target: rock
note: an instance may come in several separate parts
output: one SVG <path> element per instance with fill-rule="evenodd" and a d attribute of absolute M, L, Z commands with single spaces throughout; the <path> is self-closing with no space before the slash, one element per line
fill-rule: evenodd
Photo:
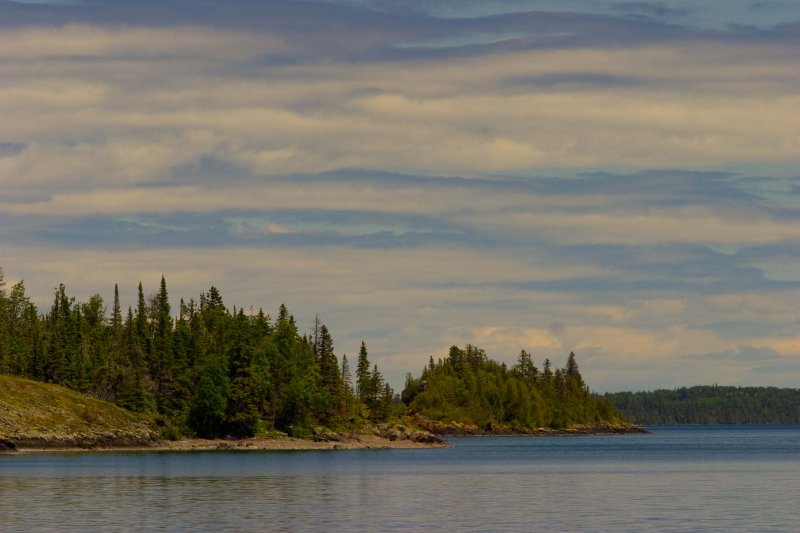
<path fill-rule="evenodd" d="M 0 453 L 7 452 L 13 452 L 17 451 L 16 445 L 13 441 L 6 439 L 0 439 Z"/>
<path fill-rule="evenodd" d="M 343 439 L 340 435 L 320 426 L 313 428 L 313 441 L 318 442 L 339 442 Z"/>

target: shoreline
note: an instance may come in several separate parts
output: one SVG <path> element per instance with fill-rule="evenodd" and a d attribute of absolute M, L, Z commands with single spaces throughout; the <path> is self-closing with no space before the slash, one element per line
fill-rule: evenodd
<path fill-rule="evenodd" d="M 164 440 L 147 443 L 127 443 L 123 444 L 105 443 L 65 444 L 57 442 L 23 442 L 18 444 L 9 439 L 1 439 L 6 446 L 0 446 L 0 455 L 60 453 L 70 453 L 169 452 L 250 451 L 302 451 L 335 450 L 399 449 L 453 448 L 444 438 L 516 436 L 541 437 L 618 435 L 629 434 L 650 434 L 648 430 L 636 425 L 619 426 L 584 426 L 566 429 L 552 429 L 544 428 L 523 432 L 501 431 L 458 431 L 454 429 L 441 431 L 425 439 L 394 438 L 370 434 L 335 435 L 325 439 L 306 439 L 281 435 L 240 439 L 211 439 L 187 438 L 173 441 Z"/>
<path fill-rule="evenodd" d="M 563 428 L 548 428 L 544 427 L 532 428 L 520 428 L 508 425 L 488 423 L 482 427 L 469 422 L 464 423 L 454 421 L 444 422 L 430 419 L 419 413 L 415 413 L 406 416 L 410 423 L 434 435 L 441 437 L 451 436 L 455 437 L 468 436 L 581 436 L 621 434 L 648 434 L 649 432 L 640 425 L 627 422 L 604 422 L 593 424 L 577 424 Z"/>
<path fill-rule="evenodd" d="M 0 454 L 12 454 L 67 453 L 80 452 L 85 453 L 154 452 L 253 451 L 301 451 L 324 450 L 446 448 L 452 446 L 439 438 L 436 442 L 420 442 L 409 440 L 392 440 L 375 435 L 359 434 L 346 437 L 342 436 L 335 440 L 312 440 L 285 436 L 265 437 L 258 437 L 243 439 L 206 439 L 190 438 L 173 441 L 159 441 L 152 444 L 126 445 L 61 445 L 57 443 L 25 443 L 0 451 Z"/>
<path fill-rule="evenodd" d="M 519 431 L 500 429 L 493 429 L 485 430 L 481 429 L 462 431 L 455 429 L 447 428 L 434 431 L 436 435 L 444 437 L 491 436 L 526 436 L 537 437 L 560 436 L 592 436 L 638 434 L 650 434 L 650 432 L 639 425 L 621 425 L 578 426 L 567 428 L 556 429 L 546 428 L 539 428 L 531 430 Z"/>
<path fill-rule="evenodd" d="M 284 435 L 275 435 L 237 439 L 215 438 L 217 439 L 185 438 L 175 440 L 114 438 L 90 439 L 77 438 L 69 439 L 28 438 L 18 439 L 5 437 L 0 439 L 0 454 L 60 453 L 81 452 L 181 452 L 204 451 L 283 451 L 379 449 L 403 449 L 446 448 L 452 446 L 439 437 L 428 433 L 397 430 L 403 426 L 397 426 L 391 431 L 386 431 L 382 434 L 370 434 L 366 433 L 344 434 L 320 431 L 312 438 L 301 438 Z"/>

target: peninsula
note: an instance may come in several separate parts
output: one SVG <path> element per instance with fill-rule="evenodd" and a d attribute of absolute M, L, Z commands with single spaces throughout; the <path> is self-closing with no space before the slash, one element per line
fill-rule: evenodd
<path fill-rule="evenodd" d="M 447 447 L 446 442 L 423 430 L 413 429 L 401 424 L 384 424 L 360 427 L 361 433 L 342 434 L 316 427 L 310 438 L 291 437 L 278 431 L 241 439 L 213 439 L 185 438 L 170 440 L 161 438 L 153 423 L 144 416 L 129 412 L 108 402 L 91 398 L 58 385 L 36 382 L 22 378 L 0 375 L 0 452 L 70 451 L 85 450 L 96 451 L 131 450 L 154 451 L 231 450 L 300 450 L 386 448 Z"/>
<path fill-rule="evenodd" d="M 123 311 L 116 285 L 110 314 L 99 293 L 80 303 L 59 284 L 49 311 L 41 314 L 27 295 L 23 281 L 6 290 L 0 270 L 0 437 L 8 448 L 49 448 L 158 447 L 196 449 L 219 446 L 240 448 L 420 446 L 445 445 L 435 434 L 538 434 L 636 431 L 614 409 L 610 401 L 592 396 L 579 371 L 574 352 L 568 356 L 565 368 L 555 368 L 547 358 L 541 371 L 523 349 L 512 368 L 492 360 L 477 346 L 451 347 L 447 357 L 429 361 L 418 379 L 409 374 L 402 394 L 395 394 L 376 364 L 370 362 L 366 343 L 362 341 L 355 362 L 335 354 L 331 331 L 317 318 L 307 334 L 302 334 L 286 305 L 280 305 L 275 320 L 262 310 L 247 312 L 226 307 L 217 287 L 180 303 L 174 313 L 164 277 L 156 294 L 147 299 L 139 282 L 136 306 Z"/>

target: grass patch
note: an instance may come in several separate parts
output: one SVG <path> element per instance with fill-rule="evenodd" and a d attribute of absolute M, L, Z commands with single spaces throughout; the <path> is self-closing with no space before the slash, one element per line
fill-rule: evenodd
<path fill-rule="evenodd" d="M 0 437 L 19 442 L 66 443 L 102 443 L 146 441 L 151 439 L 151 423 L 145 417 L 128 412 L 111 403 L 88 397 L 63 387 L 0 374 Z"/>

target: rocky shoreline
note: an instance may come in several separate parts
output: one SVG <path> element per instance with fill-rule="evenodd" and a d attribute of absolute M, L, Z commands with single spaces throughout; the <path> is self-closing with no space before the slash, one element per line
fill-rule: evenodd
<path fill-rule="evenodd" d="M 338 433 L 322 428 L 315 428 L 311 438 L 299 438 L 281 434 L 241 439 L 210 439 L 188 438 L 173 440 L 160 440 L 152 433 L 133 436 L 127 433 L 96 435 L 77 435 L 53 437 L 44 436 L 16 438 L 0 437 L 0 453 L 30 453 L 90 451 L 94 452 L 113 451 L 137 451 L 150 452 L 171 451 L 254 450 L 335 450 L 360 449 L 441 448 L 451 446 L 437 435 L 398 424 L 384 424 L 375 428 L 375 433 Z"/>
<path fill-rule="evenodd" d="M 466 422 L 443 422 L 429 419 L 418 413 L 411 413 L 389 423 L 374 425 L 366 422 L 336 431 L 318 426 L 300 438 L 275 431 L 268 434 L 246 439 L 204 439 L 188 438 L 172 441 L 163 439 L 152 422 L 140 416 L 129 413 L 112 404 L 88 397 L 55 385 L 0 375 L 0 454 L 55 451 L 78 451 L 131 450 L 154 451 L 229 450 L 295 450 L 450 447 L 443 437 L 466 435 L 575 435 L 630 433 L 644 433 L 641 427 L 623 423 L 582 426 L 556 430 L 545 428 L 529 429 L 489 424 L 480 427 Z"/>
<path fill-rule="evenodd" d="M 596 425 L 578 425 L 568 428 L 561 428 L 557 429 L 547 428 L 523 429 L 495 428 L 494 427 L 463 430 L 449 427 L 435 433 L 439 435 L 446 436 L 581 436 L 627 434 L 648 434 L 648 431 L 637 425 L 625 425 L 600 424 Z"/>
<path fill-rule="evenodd" d="M 416 413 L 407 417 L 410 423 L 438 436 L 554 436 L 632 434 L 645 434 L 650 433 L 638 425 L 624 422 L 576 425 L 566 428 L 521 428 L 496 424 L 487 424 L 481 427 L 471 423 L 452 422 L 445 422 L 432 420 L 420 414 Z"/>
<path fill-rule="evenodd" d="M 435 448 L 452 447 L 443 438 L 466 436 L 546 436 L 640 434 L 649 432 L 637 425 L 624 423 L 589 425 L 580 425 L 562 429 L 541 428 L 523 429 L 488 424 L 484 427 L 456 422 L 434 421 L 416 414 L 405 417 L 406 424 L 383 424 L 373 427 L 370 432 L 354 433 L 338 433 L 322 427 L 314 428 L 311 438 L 301 438 L 278 434 L 241 439 L 212 439 L 186 438 L 175 440 L 163 440 L 150 430 L 108 432 L 89 434 L 59 435 L 46 434 L 34 435 L 0 435 L 0 454 L 91 451 L 95 452 L 112 451 L 140 451 L 144 452 L 229 450 L 234 451 L 325 450 Z"/>

